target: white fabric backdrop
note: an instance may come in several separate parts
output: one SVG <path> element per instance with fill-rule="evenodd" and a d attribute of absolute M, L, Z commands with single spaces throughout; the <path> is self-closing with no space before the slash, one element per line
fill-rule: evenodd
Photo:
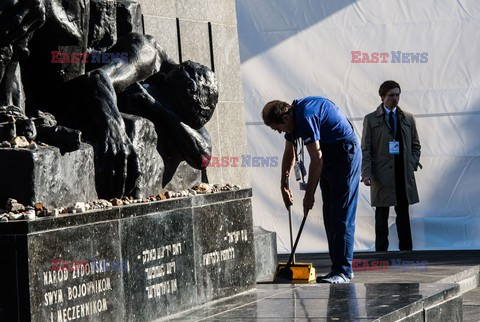
<path fill-rule="evenodd" d="M 415 115 L 422 148 L 421 162 L 425 168 L 415 173 L 421 202 L 410 207 L 414 249 L 480 249 L 480 0 L 397 0 L 329 0 L 236 0 L 246 115 L 249 154 L 253 156 L 277 156 L 281 160 L 283 149 L 283 137 L 263 125 L 260 114 L 263 105 L 269 100 L 278 99 L 290 102 L 296 98 L 311 95 L 323 95 L 334 101 L 352 121 L 360 139 L 364 115 L 374 110 L 380 102 L 378 87 L 384 80 L 393 79 L 400 83 L 402 90 L 399 106 Z M 252 167 L 251 172 L 253 195 L 254 224 L 277 233 L 279 253 L 288 253 L 290 249 L 287 212 L 283 206 L 279 190 L 280 167 Z M 355 243 L 355 251 L 374 250 L 374 210 L 370 205 L 370 190 L 361 183 L 357 217 Z M 327 252 L 325 232 L 323 226 L 320 195 L 317 191 L 315 208 L 310 213 L 297 252 Z M 352 63 L 352 51 L 389 53 L 388 63 Z M 407 53 L 428 53 L 428 63 L 392 63 L 392 50 Z M 295 182 L 294 231 L 298 229 L 302 216 L 302 196 Z M 390 218 L 390 250 L 399 249 L 393 207 Z"/>

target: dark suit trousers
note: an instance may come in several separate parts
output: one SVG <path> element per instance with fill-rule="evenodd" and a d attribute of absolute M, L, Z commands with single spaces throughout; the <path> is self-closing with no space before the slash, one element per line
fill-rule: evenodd
<path fill-rule="evenodd" d="M 413 247 L 412 242 L 409 214 L 409 204 L 401 206 L 395 206 L 394 208 L 397 215 L 396 219 L 397 231 L 399 242 L 399 250 L 412 250 Z M 376 251 L 387 251 L 389 245 L 388 236 L 389 232 L 388 227 L 389 207 L 376 207 L 375 216 L 375 234 L 376 232 L 375 247 Z"/>
<path fill-rule="evenodd" d="M 401 151 L 399 155 L 396 155 L 394 159 L 395 169 L 395 191 L 397 204 L 394 208 L 397 215 L 396 219 L 397 231 L 399 242 L 399 250 L 413 250 L 409 213 L 409 205 L 406 192 L 403 156 L 403 151 Z M 387 251 L 389 246 L 388 237 L 388 225 L 389 207 L 376 207 L 375 218 L 375 228 L 376 236 L 375 245 L 376 251 Z M 400 130 L 396 138 L 402 141 Z"/>

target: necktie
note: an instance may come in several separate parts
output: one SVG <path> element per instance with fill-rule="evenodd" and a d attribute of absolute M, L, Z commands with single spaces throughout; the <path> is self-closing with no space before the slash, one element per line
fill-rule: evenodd
<path fill-rule="evenodd" d="M 395 136 L 395 127 L 394 114 L 393 116 L 394 112 L 392 111 L 389 112 L 389 116 L 388 120 L 393 136 L 394 138 Z"/>

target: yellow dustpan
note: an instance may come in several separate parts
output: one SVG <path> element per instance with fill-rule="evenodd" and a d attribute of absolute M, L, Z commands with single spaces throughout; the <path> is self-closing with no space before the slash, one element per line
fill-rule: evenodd
<path fill-rule="evenodd" d="M 288 262 L 287 263 L 281 262 L 278 265 L 276 270 L 274 282 L 280 282 L 303 283 L 308 283 L 316 280 L 315 273 L 315 269 L 312 263 L 295 263 L 295 251 L 304 226 L 306 220 L 308 215 L 308 211 L 305 211 L 303 219 L 294 245 Z M 289 208 L 290 234 L 291 240 L 292 243 L 291 215 L 291 205 Z"/>

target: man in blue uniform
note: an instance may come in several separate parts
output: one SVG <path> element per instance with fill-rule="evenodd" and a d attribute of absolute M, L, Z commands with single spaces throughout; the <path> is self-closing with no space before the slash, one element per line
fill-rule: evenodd
<path fill-rule="evenodd" d="M 358 140 L 354 132 L 353 126 L 335 104 L 323 97 L 306 97 L 292 101 L 292 105 L 281 101 L 272 101 L 266 104 L 261 113 L 265 124 L 280 133 L 285 132 L 285 147 L 282 161 L 281 186 L 282 197 L 287 208 L 293 204 L 292 192 L 289 188 L 288 179 L 296 161 L 296 144 L 302 139 L 310 157 L 310 164 L 308 168 L 308 179 L 303 204 L 305 214 L 313 207 L 315 190 L 319 181 L 322 192 L 324 223 L 328 240 L 329 254 L 332 262 L 331 270 L 327 275 L 317 278 L 317 282 L 330 283 L 348 283 L 353 276 L 352 265 L 354 241 L 355 219 L 360 178 L 361 152 Z"/>

